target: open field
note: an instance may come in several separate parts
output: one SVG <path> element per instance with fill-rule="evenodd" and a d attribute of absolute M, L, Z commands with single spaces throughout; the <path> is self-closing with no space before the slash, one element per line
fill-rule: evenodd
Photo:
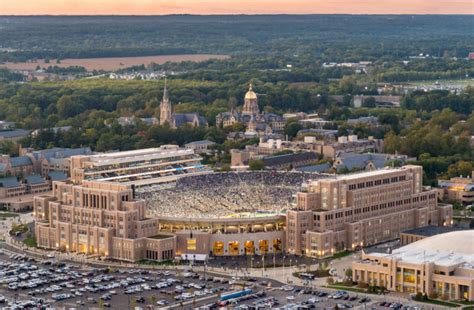
<path fill-rule="evenodd" d="M 112 71 L 142 64 L 147 65 L 151 63 L 162 64 L 168 62 L 181 62 L 188 61 L 199 62 L 211 59 L 228 59 L 231 57 L 227 55 L 195 54 L 191 54 L 187 55 L 169 55 L 151 56 L 129 57 L 118 57 L 96 58 L 74 59 L 64 59 L 58 64 L 54 59 L 47 63 L 42 59 L 35 62 L 24 62 L 14 63 L 8 62 L 0 65 L 0 66 L 15 70 L 33 70 L 37 68 L 37 66 L 43 67 L 54 66 L 62 67 L 77 66 L 81 66 L 85 68 L 89 71 L 98 70 Z"/>
<path fill-rule="evenodd" d="M 439 80 L 419 81 L 415 81 L 408 83 L 415 86 L 425 87 L 428 86 L 434 86 L 436 82 L 440 85 L 451 85 L 470 86 L 474 86 L 474 79 L 470 78 L 468 79 L 457 79 Z"/>

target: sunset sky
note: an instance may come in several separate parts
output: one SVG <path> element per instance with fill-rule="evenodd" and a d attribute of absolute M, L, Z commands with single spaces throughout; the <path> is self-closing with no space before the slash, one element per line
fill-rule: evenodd
<path fill-rule="evenodd" d="M 0 0 L 0 15 L 33 15 L 50 14 L 85 15 L 94 14 L 149 15 L 176 14 L 186 13 L 193 14 L 268 14 L 286 13 L 291 14 L 318 13 L 380 14 L 474 14 L 474 0 Z"/>

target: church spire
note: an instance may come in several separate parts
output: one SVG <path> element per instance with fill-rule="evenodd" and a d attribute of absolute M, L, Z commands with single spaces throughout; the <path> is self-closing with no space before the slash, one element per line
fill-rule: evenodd
<path fill-rule="evenodd" d="M 167 87 L 167 80 L 165 76 L 164 90 L 163 93 L 163 101 L 168 101 L 169 99 L 169 97 Z"/>
<path fill-rule="evenodd" d="M 160 125 L 167 123 L 171 125 L 173 124 L 173 118 L 171 102 L 170 103 L 169 97 L 166 78 L 165 77 L 165 82 L 163 94 L 163 98 L 160 105 Z"/>

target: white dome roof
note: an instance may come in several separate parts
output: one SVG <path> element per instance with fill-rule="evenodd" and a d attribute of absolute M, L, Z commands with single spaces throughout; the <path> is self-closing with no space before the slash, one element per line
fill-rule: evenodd
<path fill-rule="evenodd" d="M 418 264 L 426 262 L 431 262 L 437 265 L 448 266 L 463 264 L 467 264 L 470 266 L 474 266 L 474 230 L 464 230 L 460 231 L 455 231 L 441 234 L 426 238 L 394 250 L 393 250 L 392 254 L 383 254 L 379 256 L 388 256 L 395 257 L 405 262 Z"/>
<path fill-rule="evenodd" d="M 440 234 L 417 241 L 401 248 L 398 250 L 407 250 L 416 249 L 428 251 L 453 252 L 457 254 L 474 255 L 474 230 L 463 230 L 461 231 L 456 231 Z M 393 251 L 397 253 L 397 250 Z"/>

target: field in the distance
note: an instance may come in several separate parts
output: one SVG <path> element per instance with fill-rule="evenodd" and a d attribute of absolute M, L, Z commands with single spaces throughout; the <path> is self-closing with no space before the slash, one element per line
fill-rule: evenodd
<path fill-rule="evenodd" d="M 190 61 L 199 62 L 211 59 L 228 59 L 231 57 L 227 55 L 195 54 L 191 54 L 187 55 L 169 55 L 151 56 L 129 57 L 88 58 L 84 59 L 64 59 L 57 63 L 54 59 L 47 63 L 43 60 L 38 60 L 35 62 L 7 63 L 1 64 L 0 65 L 9 69 L 18 70 L 35 70 L 39 66 L 43 68 L 50 66 L 66 67 L 73 66 L 81 66 L 85 68 L 89 71 L 98 70 L 112 71 L 142 64 L 147 65 L 151 63 L 162 64 L 168 62 L 177 62 Z"/>

